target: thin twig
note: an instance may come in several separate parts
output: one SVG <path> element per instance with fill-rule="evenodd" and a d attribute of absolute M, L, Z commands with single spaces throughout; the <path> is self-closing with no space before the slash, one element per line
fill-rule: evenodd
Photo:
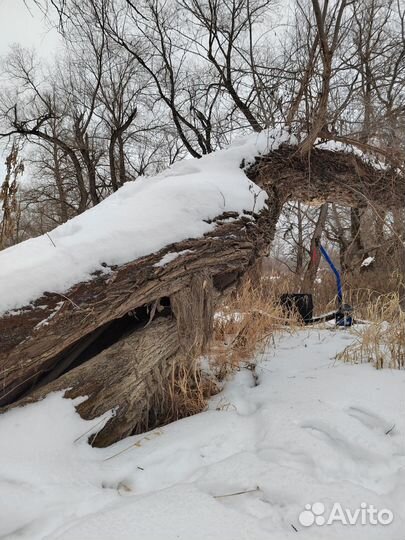
<path fill-rule="evenodd" d="M 56 248 L 56 244 L 54 242 L 52 238 L 49 234 L 50 233 L 45 232 L 47 233 L 45 233 L 47 237 L 48 237 L 55 248 Z"/>
<path fill-rule="evenodd" d="M 257 486 L 256 488 L 248 490 L 233 493 L 221 495 L 215 495 L 212 497 L 216 499 L 220 498 L 223 498 L 235 496 L 248 493 L 256 492 L 260 490 L 261 489 Z"/>

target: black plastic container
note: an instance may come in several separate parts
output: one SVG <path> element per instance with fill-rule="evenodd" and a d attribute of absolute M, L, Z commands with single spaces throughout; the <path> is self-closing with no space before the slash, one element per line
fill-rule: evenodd
<path fill-rule="evenodd" d="M 312 294 L 300 293 L 289 293 L 281 295 L 280 300 L 282 306 L 285 311 L 289 314 L 296 312 L 300 315 L 304 322 L 307 324 L 311 323 L 313 318 L 313 298 Z"/>

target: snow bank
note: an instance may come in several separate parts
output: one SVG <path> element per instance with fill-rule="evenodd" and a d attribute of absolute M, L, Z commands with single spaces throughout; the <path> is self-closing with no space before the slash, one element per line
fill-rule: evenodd
<path fill-rule="evenodd" d="M 0 313 L 22 307 L 41 296 L 44 291 L 62 293 L 75 284 L 89 279 L 94 271 L 106 271 L 102 263 L 109 265 L 122 264 L 155 252 L 169 244 L 189 238 L 197 238 L 212 230 L 215 225 L 206 222 L 225 212 L 232 211 L 242 215 L 245 211 L 260 211 L 265 204 L 266 194 L 248 179 L 240 167 L 242 160 L 247 164 L 257 155 L 278 147 L 292 138 L 284 131 L 267 131 L 240 139 L 228 148 L 197 160 L 191 159 L 180 162 L 155 177 L 143 177 L 127 184 L 96 207 L 60 226 L 50 233 L 10 248 L 0 253 Z"/>
<path fill-rule="evenodd" d="M 75 413 L 73 403 L 57 394 L 50 395 L 41 402 L 8 412 L 0 418 L 0 537 L 9 540 L 285 540 L 299 538 L 306 540 L 396 540 L 402 538 L 405 525 L 405 448 L 404 371 L 376 370 L 369 364 L 358 365 L 342 364 L 333 358 L 354 339 L 349 332 L 313 329 L 286 336 L 264 353 L 254 375 L 250 370 L 241 370 L 211 402 L 210 410 L 146 434 L 129 438 L 106 449 L 92 449 L 85 443 L 89 434 L 98 430 L 106 418 L 85 422 Z M 392 510 L 395 520 L 389 525 L 329 525 L 304 527 L 298 518 L 306 506 L 320 501 L 328 510 L 334 502 L 355 511 L 363 502 Z"/>

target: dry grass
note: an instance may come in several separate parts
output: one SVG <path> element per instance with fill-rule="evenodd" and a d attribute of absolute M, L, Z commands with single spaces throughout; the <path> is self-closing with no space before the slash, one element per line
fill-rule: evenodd
<path fill-rule="evenodd" d="M 372 362 L 377 369 L 387 368 L 400 369 L 405 367 L 405 313 L 401 310 L 398 293 L 382 294 L 375 300 L 367 302 L 363 307 L 363 312 L 368 323 L 363 325 L 354 326 L 351 331 L 355 337 L 355 341 L 336 357 L 340 360 L 355 363 Z M 373 298 L 373 291 L 369 291 L 369 298 Z"/>
<path fill-rule="evenodd" d="M 291 330 L 298 322 L 298 318 L 290 318 L 288 322 L 278 300 L 281 294 L 289 286 L 285 282 L 281 283 L 278 279 L 263 278 L 257 283 L 247 280 L 239 290 L 235 292 L 233 296 L 223 303 L 216 315 L 214 322 L 214 337 L 209 355 L 210 365 L 219 380 L 223 379 L 228 373 L 243 366 L 252 367 L 253 359 L 278 332 L 286 330 L 287 322 Z"/>
<path fill-rule="evenodd" d="M 217 310 L 214 320 L 214 333 L 205 357 L 196 361 L 185 361 L 182 357 L 172 365 L 159 419 L 155 425 L 162 425 L 200 412 L 206 409 L 209 398 L 221 390 L 224 380 L 236 370 L 243 368 L 255 370 L 254 360 L 277 333 L 294 330 L 302 325 L 298 316 L 287 319 L 279 303 L 279 298 L 283 293 L 300 291 L 300 284 L 296 277 L 279 274 L 267 274 L 257 280 L 246 280 L 241 287 L 224 300 Z M 370 321 L 368 325 L 354 326 L 351 331 L 355 334 L 355 342 L 339 355 L 339 359 L 348 362 L 372 362 L 378 367 L 405 368 L 405 314 L 400 310 L 398 294 L 386 292 L 397 286 L 397 277 L 366 274 L 352 278 L 344 283 L 345 301 L 353 305 L 356 317 Z M 319 314 L 336 309 L 336 287 L 334 277 L 325 271 L 315 287 L 314 294 L 315 313 Z"/>
<path fill-rule="evenodd" d="M 380 299 L 394 293 L 400 289 L 400 284 L 401 276 L 396 272 L 390 274 L 383 271 L 371 271 L 358 274 L 343 276 L 342 283 L 344 294 L 344 301 L 354 307 L 357 318 L 367 319 L 369 315 L 370 307 L 376 303 L 382 303 Z M 320 275 L 320 280 L 315 284 L 315 288 L 313 293 L 315 309 L 317 314 L 330 311 L 336 307 L 336 282 L 334 276 L 328 271 L 323 271 Z"/>
<path fill-rule="evenodd" d="M 369 362 L 374 364 L 377 369 L 386 368 L 400 369 L 405 367 L 405 313 L 401 310 L 398 291 L 402 288 L 400 282 L 402 278 L 398 272 L 390 274 L 381 270 L 361 273 L 348 276 L 343 279 L 344 301 L 354 307 L 354 319 L 367 321 L 367 324 L 352 326 L 351 331 L 355 338 L 354 343 L 346 348 L 337 358 L 344 361 L 356 363 Z M 335 277 L 328 271 L 321 271 L 318 275 L 321 279 L 316 283 L 313 293 L 315 310 L 316 314 L 329 312 L 336 308 L 337 302 Z M 295 283 L 292 278 L 285 282 L 299 290 L 299 283 Z"/>
<path fill-rule="evenodd" d="M 206 409 L 209 398 L 220 391 L 226 378 L 233 372 L 243 367 L 254 370 L 254 357 L 273 337 L 276 332 L 285 331 L 287 322 L 278 300 L 280 294 L 289 288 L 286 282 L 275 284 L 274 280 L 262 279 L 256 284 L 248 280 L 219 306 L 214 319 L 213 337 L 210 343 L 205 357 L 194 361 L 184 361 L 184 357 L 173 363 L 169 379 L 158 420 L 154 425 L 163 425 L 181 418 L 193 415 Z M 288 323 L 290 328 L 295 319 L 289 319 Z"/>
<path fill-rule="evenodd" d="M 145 421 L 137 425 L 136 434 L 163 426 L 180 419 L 199 413 L 206 409 L 209 398 L 220 390 L 219 382 L 212 378 L 207 377 L 201 367 L 199 360 L 192 360 L 179 353 L 172 361 L 160 378 L 161 385 L 158 392 L 152 395 L 145 409 L 146 413 Z"/>
<path fill-rule="evenodd" d="M 405 315 L 400 306 L 399 295 L 397 291 L 401 290 L 401 281 L 402 277 L 398 272 L 388 273 L 382 270 L 374 270 L 348 276 L 343 279 L 344 301 L 354 307 L 354 318 L 369 322 L 365 325 L 354 325 L 351 330 L 355 337 L 354 343 L 348 347 L 337 357 L 341 360 L 356 363 L 367 362 L 372 362 L 378 370 L 385 367 L 398 369 L 405 368 Z M 337 304 L 335 277 L 328 270 L 321 270 L 318 275 L 320 279 L 316 282 L 313 293 L 315 310 L 316 315 L 334 310 Z M 300 291 L 300 281 L 293 275 L 286 277 L 282 276 L 272 283 L 278 293 Z"/>
<path fill-rule="evenodd" d="M 171 378 L 168 386 L 167 399 L 167 417 L 164 423 L 168 423 L 176 420 L 196 414 L 206 409 L 208 400 L 212 396 L 220 391 L 220 386 L 218 381 L 211 377 L 206 376 L 200 365 L 198 360 L 189 365 L 179 363 L 173 366 L 171 373 Z"/>

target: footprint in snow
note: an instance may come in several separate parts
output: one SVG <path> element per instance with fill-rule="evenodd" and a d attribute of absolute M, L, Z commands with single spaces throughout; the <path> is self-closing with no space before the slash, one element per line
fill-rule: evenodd
<path fill-rule="evenodd" d="M 364 440 L 360 440 L 356 433 L 343 432 L 329 424 L 315 419 L 301 424 L 301 427 L 308 431 L 312 436 L 331 445 L 334 450 L 341 451 L 348 457 L 357 461 L 364 461 L 364 459 L 373 459 L 377 456 L 370 447 L 368 441 Z"/>
<path fill-rule="evenodd" d="M 368 428 L 373 430 L 377 430 L 386 435 L 392 436 L 397 434 L 397 431 L 395 427 L 395 422 L 387 420 L 376 414 L 364 408 L 356 406 L 350 406 L 347 411 L 349 415 L 361 423 Z"/>

